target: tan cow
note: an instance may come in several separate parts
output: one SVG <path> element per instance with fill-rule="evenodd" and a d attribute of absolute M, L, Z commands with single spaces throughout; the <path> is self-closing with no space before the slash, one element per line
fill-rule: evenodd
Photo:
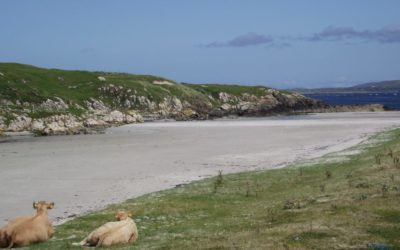
<path fill-rule="evenodd" d="M 4 248 L 9 246 L 10 242 L 9 242 L 14 228 L 21 223 L 33 217 L 34 215 L 30 216 L 28 216 L 18 217 L 11 220 L 2 228 L 0 230 L 0 248 Z"/>
<path fill-rule="evenodd" d="M 11 221 L 5 226 L 1 230 L 1 238 L 5 241 L 0 244 L 3 245 L 7 244 L 8 248 L 17 247 L 27 246 L 34 243 L 45 241 L 49 239 L 53 236 L 54 232 L 51 221 L 49 219 L 47 214 L 47 210 L 54 208 L 54 203 L 46 203 L 45 201 L 33 202 L 33 208 L 37 210 L 37 212 L 35 215 L 24 217 L 19 217 Z"/>
<path fill-rule="evenodd" d="M 129 243 L 136 241 L 138 237 L 138 231 L 135 223 L 132 218 L 130 218 L 133 214 L 122 211 L 120 211 L 115 214 L 117 221 L 113 222 L 109 222 L 98 228 L 92 232 L 83 240 L 79 243 L 75 243 L 72 245 L 91 246 L 109 246 L 118 244 Z"/>

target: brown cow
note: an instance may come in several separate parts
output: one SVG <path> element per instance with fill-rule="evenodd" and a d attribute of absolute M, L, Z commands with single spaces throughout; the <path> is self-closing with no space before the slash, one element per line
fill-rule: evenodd
<path fill-rule="evenodd" d="M 83 240 L 79 243 L 75 243 L 72 245 L 91 246 L 108 246 L 136 241 L 138 237 L 138 231 L 135 222 L 130 218 L 133 214 L 121 211 L 120 211 L 115 214 L 117 221 L 115 222 L 109 222 L 98 228 L 92 232 Z"/>
<path fill-rule="evenodd" d="M 33 216 L 29 216 L 19 217 L 15 218 L 9 221 L 4 227 L 0 229 L 0 248 L 4 248 L 9 246 L 9 241 L 14 228 L 18 225 L 24 221 L 26 221 L 34 216 L 32 215 Z"/>
<path fill-rule="evenodd" d="M 1 230 L 2 236 L 1 238 L 5 240 L 3 244 L 5 243 L 8 244 L 8 248 L 17 247 L 27 246 L 34 243 L 45 241 L 49 239 L 53 236 L 54 232 L 51 221 L 49 219 L 47 214 L 47 210 L 54 208 L 54 203 L 46 203 L 45 201 L 33 202 L 33 208 L 37 210 L 36 214 L 32 216 L 23 217 L 19 217 L 11 221 Z"/>

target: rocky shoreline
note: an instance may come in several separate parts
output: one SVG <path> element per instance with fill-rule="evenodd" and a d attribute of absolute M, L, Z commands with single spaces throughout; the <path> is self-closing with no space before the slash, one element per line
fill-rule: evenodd
<path fill-rule="evenodd" d="M 211 106 L 202 112 L 193 108 L 190 104 L 183 104 L 179 99 L 175 97 L 158 104 L 150 104 L 146 110 L 114 110 L 99 100 L 92 98 L 86 102 L 86 109 L 80 108 L 85 111 L 78 116 L 66 111 L 70 108 L 61 98 L 55 98 L 55 100 L 48 99 L 40 105 L 40 112 L 59 113 L 45 117 L 33 117 L 29 109 L 25 109 L 24 112 L 9 112 L 12 118 L 7 121 L 6 117 L 0 115 L 0 135 L 5 135 L 28 132 L 38 136 L 49 135 L 62 135 L 85 134 L 96 133 L 108 127 L 136 123 L 148 122 L 160 120 L 173 120 L 178 121 L 199 120 L 203 120 L 233 116 L 268 116 L 280 114 L 328 113 L 333 112 L 370 112 L 385 111 L 385 107 L 379 104 L 342 106 L 329 106 L 317 101 L 299 95 L 295 98 L 281 97 L 281 99 L 274 98 L 273 95 L 260 98 L 253 96 L 244 95 L 240 98 L 221 92 L 219 96 L 222 103 L 218 108 L 211 108 Z"/>
<path fill-rule="evenodd" d="M 259 86 L 224 85 L 220 84 L 195 84 L 179 83 L 159 77 L 127 74 L 121 73 L 65 71 L 39 68 L 27 65 L 0 63 L 0 134 L 18 133 L 27 131 L 36 135 L 58 135 L 88 133 L 107 127 L 135 123 L 168 119 L 180 121 L 213 119 L 228 116 L 268 116 L 278 114 L 294 114 L 316 112 L 380 111 L 386 110 L 382 105 L 348 106 L 332 107 L 297 93 Z"/>

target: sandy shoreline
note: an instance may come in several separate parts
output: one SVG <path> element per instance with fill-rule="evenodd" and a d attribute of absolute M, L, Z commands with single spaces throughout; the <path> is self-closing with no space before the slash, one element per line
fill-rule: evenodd
<path fill-rule="evenodd" d="M 35 200 L 50 200 L 56 203 L 55 209 L 50 212 L 51 217 L 59 223 L 72 216 L 80 214 L 147 193 L 174 187 L 175 185 L 216 175 L 220 169 L 225 173 L 280 167 L 301 159 L 309 159 L 356 145 L 374 133 L 400 126 L 400 112 L 384 112 L 380 113 L 336 113 L 289 117 L 281 117 L 210 121 L 150 123 L 131 125 L 108 129 L 105 134 L 27 138 L 0 144 L 0 181 L 2 185 L 0 192 L 0 227 L 8 218 L 32 213 L 31 202 Z"/>

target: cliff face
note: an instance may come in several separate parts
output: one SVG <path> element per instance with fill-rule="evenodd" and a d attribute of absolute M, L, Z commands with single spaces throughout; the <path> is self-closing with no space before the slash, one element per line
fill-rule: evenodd
<path fill-rule="evenodd" d="M 40 134 L 63 134 L 87 132 L 100 127 L 130 123 L 141 122 L 145 120 L 168 119 L 184 120 L 205 119 L 230 115 L 265 115 L 283 112 L 298 112 L 306 110 L 322 109 L 328 107 L 321 103 L 305 97 L 299 94 L 258 86 L 218 85 L 214 84 L 206 85 L 182 84 L 160 77 L 100 72 L 68 71 L 37 68 L 32 66 L 17 64 L 0 64 L 0 133 L 5 132 L 31 131 Z"/>

